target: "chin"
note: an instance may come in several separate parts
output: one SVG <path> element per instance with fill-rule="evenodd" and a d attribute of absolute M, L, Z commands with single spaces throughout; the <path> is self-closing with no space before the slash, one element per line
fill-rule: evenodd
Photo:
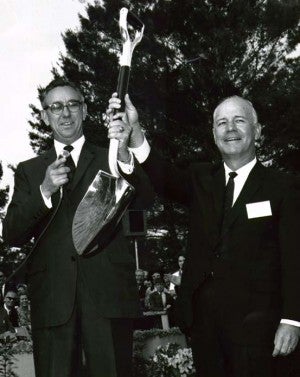
<path fill-rule="evenodd" d="M 221 150 L 221 154 L 224 155 L 232 156 L 237 155 L 237 156 L 241 154 L 242 151 L 241 150 L 236 148 L 232 148 L 232 147 L 230 148 L 226 147 L 228 148 L 224 148 Z"/>

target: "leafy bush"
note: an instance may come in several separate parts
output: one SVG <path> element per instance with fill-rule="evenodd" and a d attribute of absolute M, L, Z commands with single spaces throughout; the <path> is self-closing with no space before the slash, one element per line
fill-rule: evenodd
<path fill-rule="evenodd" d="M 14 356 L 13 345 L 16 339 L 9 336 L 5 336 L 5 337 L 0 338 L 0 377 L 18 377 L 18 376 L 13 370 L 14 368 L 15 358 Z"/>
<path fill-rule="evenodd" d="M 165 347 L 159 346 L 154 355 L 150 360 L 148 368 L 148 375 L 154 377 L 180 377 L 195 376 L 195 369 L 193 363 L 192 353 L 190 348 L 180 348 L 179 344 L 173 343 L 168 343 Z"/>

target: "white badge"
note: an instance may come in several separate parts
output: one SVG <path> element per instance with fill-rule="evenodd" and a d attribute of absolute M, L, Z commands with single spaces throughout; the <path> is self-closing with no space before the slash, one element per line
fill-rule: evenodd
<path fill-rule="evenodd" d="M 261 217 L 272 216 L 272 212 L 270 202 L 269 200 L 267 201 L 258 202 L 246 204 L 246 206 L 248 218 L 249 219 Z"/>

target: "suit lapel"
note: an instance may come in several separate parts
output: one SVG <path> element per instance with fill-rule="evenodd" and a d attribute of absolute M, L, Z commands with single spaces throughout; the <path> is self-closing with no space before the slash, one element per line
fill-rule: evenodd
<path fill-rule="evenodd" d="M 55 161 L 57 157 L 56 152 L 54 147 L 53 145 L 50 149 L 43 154 L 41 155 L 43 163 L 44 163 L 45 167 L 45 172 L 47 168 L 47 167 Z M 52 203 L 54 208 L 56 208 L 59 202 L 60 194 L 59 189 L 58 191 L 54 193 L 51 197 Z"/>
<path fill-rule="evenodd" d="M 42 160 L 46 166 L 47 167 L 56 160 L 56 152 L 54 147 L 53 145 L 50 149 L 43 154 L 41 155 L 42 159 Z"/>
<path fill-rule="evenodd" d="M 82 148 L 78 162 L 78 163 L 70 189 L 73 190 L 79 182 L 83 175 L 86 170 L 95 157 L 95 149 L 93 145 L 88 142 L 85 142 Z M 54 146 L 46 152 L 41 156 L 44 163 L 47 168 L 51 163 L 55 162 L 56 157 L 57 159 L 56 153 Z"/>
<path fill-rule="evenodd" d="M 223 203 L 224 190 L 225 184 L 225 174 L 223 164 L 219 164 L 211 167 L 211 170 L 205 175 L 201 177 L 201 182 L 205 189 L 208 194 L 208 198 L 211 198 L 211 200 L 207 200 L 205 204 L 206 208 L 207 221 L 205 223 L 206 228 L 213 247 L 215 246 L 218 241 L 220 230 L 220 225 L 222 217 Z"/>
<path fill-rule="evenodd" d="M 233 206 L 230 213 L 227 227 L 224 231 L 223 236 L 228 231 L 235 221 L 239 215 L 242 215 L 245 210 L 245 206 L 251 199 L 251 198 L 257 191 L 260 188 L 264 178 L 264 168 L 258 161 L 252 170 L 249 175 L 239 196 Z"/>
<path fill-rule="evenodd" d="M 215 170 L 212 177 L 212 190 L 214 206 L 217 222 L 217 223 L 219 227 L 221 221 L 223 209 L 224 196 L 225 182 L 225 173 L 223 164 L 215 168 Z"/>
<path fill-rule="evenodd" d="M 82 148 L 82 150 L 79 158 L 78 163 L 70 189 L 73 190 L 79 182 L 81 179 L 86 170 L 95 157 L 95 151 L 93 147 L 90 143 L 86 142 L 85 142 Z"/>

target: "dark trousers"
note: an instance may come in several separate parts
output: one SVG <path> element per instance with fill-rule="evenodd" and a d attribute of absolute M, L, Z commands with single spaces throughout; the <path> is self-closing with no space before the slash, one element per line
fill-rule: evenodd
<path fill-rule="evenodd" d="M 132 357 L 132 344 L 133 340 L 131 319 L 110 319 L 99 316 L 96 312 L 88 290 L 85 285 L 81 275 L 79 272 L 76 300 L 71 318 L 67 322 L 61 326 L 37 329 L 33 329 L 33 342 L 34 358 L 36 377 L 77 377 L 81 376 L 94 377 L 131 377 Z M 82 366 L 83 352 L 86 366 Z"/>
<path fill-rule="evenodd" d="M 237 311 L 234 303 L 238 302 L 242 307 L 244 303 L 242 295 L 234 293 L 233 286 L 228 282 L 220 280 L 208 279 L 204 284 L 196 293 L 194 303 L 194 324 L 192 330 L 191 342 L 195 367 L 197 372 L 197 377 L 300 377 L 299 371 L 300 358 L 296 361 L 299 356 L 299 350 L 295 352 L 288 357 L 279 357 L 275 359 L 272 356 L 273 346 L 273 335 L 270 341 L 254 342 L 247 342 L 247 339 L 243 339 L 243 334 L 238 334 L 241 329 L 240 324 L 242 323 L 244 313 L 237 315 Z M 259 338 L 260 334 L 257 333 L 253 336 Z M 240 340 L 238 336 L 241 335 Z"/>

